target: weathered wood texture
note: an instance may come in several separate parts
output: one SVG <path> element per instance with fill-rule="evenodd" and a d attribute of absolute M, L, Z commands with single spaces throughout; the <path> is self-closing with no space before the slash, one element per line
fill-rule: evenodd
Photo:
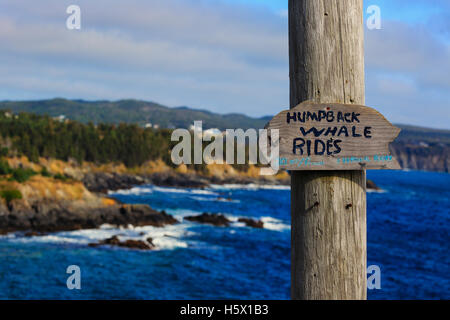
<path fill-rule="evenodd" d="M 294 173 L 295 180 L 292 185 L 291 194 L 293 220 L 291 233 L 292 249 L 292 299 L 366 299 L 366 217 L 365 213 L 366 201 L 365 175 L 358 171 L 311 171 L 302 173 Z"/>
<path fill-rule="evenodd" d="M 291 207 L 292 225 L 291 295 L 293 299 L 366 299 L 366 214 L 365 171 L 294 171 L 292 175 L 292 203 Z M 364 105 L 363 6 L 362 0 L 289 0 L 289 14 L 291 109 L 307 99 L 319 103 L 339 103 Z"/>
<path fill-rule="evenodd" d="M 366 106 L 330 103 L 314 103 L 306 100 L 289 111 L 282 111 L 271 120 L 267 127 L 271 129 L 278 129 L 280 139 L 279 144 L 280 168 L 291 170 L 351 170 L 374 169 L 400 169 L 400 166 L 394 157 L 390 154 L 389 145 L 400 133 L 400 129 L 394 126 L 381 114 L 375 110 Z M 321 132 L 319 136 L 315 135 Z"/>

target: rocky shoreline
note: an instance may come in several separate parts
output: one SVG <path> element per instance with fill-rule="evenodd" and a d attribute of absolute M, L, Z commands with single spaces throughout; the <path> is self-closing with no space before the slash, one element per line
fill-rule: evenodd
<path fill-rule="evenodd" d="M 92 172 L 85 174 L 82 180 L 83 183 L 89 191 L 94 192 L 105 193 L 108 191 L 114 191 L 126 189 L 145 184 L 151 184 L 156 186 L 201 189 L 206 188 L 213 184 L 221 185 L 228 184 L 240 184 L 244 185 L 248 184 L 267 185 L 290 185 L 290 179 L 271 179 L 262 177 L 260 178 L 254 178 L 243 176 L 232 176 L 224 178 L 220 178 L 216 176 L 206 176 L 190 173 L 181 173 L 167 171 L 144 175 L 140 175 L 100 172 Z"/>
<path fill-rule="evenodd" d="M 102 224 L 108 224 L 118 226 L 151 226 L 160 227 L 177 223 L 177 220 L 163 211 L 161 212 L 154 210 L 147 205 L 121 205 L 117 204 L 97 207 L 76 205 L 70 202 L 55 202 L 57 201 L 35 203 L 31 207 L 25 206 L 23 202 L 19 201 L 14 201 L 8 206 L 0 206 L 0 234 L 4 234 L 17 231 L 32 232 L 28 235 L 35 235 L 63 231 L 68 231 L 99 228 Z"/>
<path fill-rule="evenodd" d="M 194 189 L 202 189 L 210 187 L 212 185 L 223 185 L 227 184 L 246 185 L 252 184 L 257 185 L 271 185 L 290 186 L 290 178 L 282 179 L 273 179 L 262 177 L 254 178 L 243 176 L 232 176 L 224 178 L 220 178 L 215 176 L 210 177 L 191 173 L 164 172 L 145 175 L 140 175 L 98 172 L 86 173 L 82 180 L 87 189 L 92 192 L 105 193 L 109 191 L 113 191 L 130 189 L 136 186 L 147 184 L 163 187 L 189 188 Z M 381 190 L 372 180 L 367 180 L 367 189 L 370 190 L 380 191 Z"/>
<path fill-rule="evenodd" d="M 89 243 L 88 247 L 100 247 L 104 246 L 140 250 L 152 250 L 156 248 L 151 237 L 144 239 L 126 239 L 121 242 L 120 238 L 123 234 L 118 234 L 94 243 Z M 228 218 L 221 214 L 204 213 L 196 216 L 190 216 L 184 217 L 184 220 L 196 223 L 209 225 L 217 227 L 229 227 L 232 222 Z M 239 222 L 244 224 L 248 227 L 258 229 L 263 229 L 264 225 L 263 221 L 243 217 L 236 220 Z M 25 234 L 25 236 L 41 236 L 45 234 L 40 232 L 33 231 Z M 170 224 L 174 221 L 164 221 Z"/>
<path fill-rule="evenodd" d="M 157 186 L 187 188 L 206 188 L 213 184 L 223 184 L 227 183 L 240 184 L 258 183 L 267 184 L 274 184 L 279 182 L 273 181 L 236 176 L 224 179 L 220 179 L 216 177 L 206 177 L 191 173 L 180 173 L 169 171 L 142 175 L 123 173 L 98 172 L 88 172 L 76 180 L 65 182 L 59 182 L 51 178 L 40 177 L 36 182 L 32 179 L 24 184 L 15 184 L 26 196 L 22 199 L 15 199 L 9 202 L 0 201 L 0 234 L 5 234 L 13 232 L 22 232 L 26 236 L 37 236 L 54 232 L 99 228 L 103 224 L 118 226 L 150 226 L 161 227 L 177 223 L 177 220 L 163 211 L 159 212 L 146 205 L 130 205 L 120 204 L 115 200 L 109 199 L 104 195 L 109 191 L 113 191 L 121 189 L 129 189 L 139 185 L 152 184 Z M 77 200 L 69 196 L 76 188 L 81 198 Z M 37 184 L 43 187 L 40 193 L 34 193 Z M 62 192 L 67 194 L 63 200 L 55 195 Z M 248 224 L 257 225 L 257 222 L 243 221 Z M 128 243 L 122 246 L 142 245 Z M 41 194 L 50 194 L 50 197 L 42 197 Z M 65 187 L 65 191 L 58 188 Z M 104 200 L 109 204 L 103 204 Z"/>
<path fill-rule="evenodd" d="M 35 181 L 31 179 L 28 185 L 16 185 L 29 195 L 24 199 L 15 199 L 9 202 L 0 202 L 0 235 L 12 232 L 23 232 L 27 236 L 35 236 L 55 232 L 98 228 L 104 224 L 119 226 L 152 226 L 159 227 L 179 223 L 176 219 L 164 212 L 159 212 L 146 205 L 130 205 L 120 204 L 115 200 L 109 199 L 104 195 L 109 191 L 113 191 L 132 188 L 139 185 L 150 184 L 163 187 L 194 188 L 198 189 L 208 188 L 212 184 L 224 185 L 222 184 L 290 185 L 290 178 L 277 179 L 264 177 L 253 178 L 248 176 L 242 175 L 205 176 L 193 173 L 182 173 L 173 170 L 147 174 L 137 174 L 112 172 L 92 171 L 88 172 L 78 179 L 71 182 L 59 182 L 51 178 L 41 177 Z M 185 220 L 219 226 L 228 226 L 231 222 L 224 216 L 205 213 L 195 217 L 186 217 Z M 98 245 L 106 244 L 127 247 L 139 247 L 151 249 L 150 242 L 144 243 L 119 243 L 114 239 L 107 243 L 99 243 Z M 243 217 L 238 220 L 247 226 L 255 228 L 264 228 L 263 222 Z M 34 193 L 36 186 L 46 185 L 40 194 L 53 194 L 49 199 Z M 367 187 L 371 190 L 380 190 L 372 181 L 367 181 Z M 81 198 L 75 200 L 71 194 L 76 191 Z M 66 192 L 67 197 L 63 199 L 54 196 Z"/>

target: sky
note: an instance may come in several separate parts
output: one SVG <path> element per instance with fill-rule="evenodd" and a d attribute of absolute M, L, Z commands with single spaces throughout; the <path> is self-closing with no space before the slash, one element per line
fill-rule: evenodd
<path fill-rule="evenodd" d="M 39 0 L 0 0 L 0 100 L 28 100 L 61 97 L 74 99 L 97 100 L 142 99 L 170 106 L 187 106 L 222 113 L 243 113 L 255 117 L 275 114 L 289 107 L 289 88 L 287 0 Z M 381 30 L 365 30 L 366 104 L 383 113 L 391 122 L 437 128 L 450 129 L 450 0 L 365 0 L 363 6 L 376 5 L 381 9 Z M 81 7 L 81 30 L 66 29 L 66 8 L 73 3 Z"/>

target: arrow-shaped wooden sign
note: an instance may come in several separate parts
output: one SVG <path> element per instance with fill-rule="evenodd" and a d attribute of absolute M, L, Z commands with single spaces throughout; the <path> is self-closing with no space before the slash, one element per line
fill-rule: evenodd
<path fill-rule="evenodd" d="M 393 125 L 379 112 L 367 106 L 328 103 L 320 104 L 307 101 L 290 110 L 284 111 L 275 116 L 266 126 L 268 130 L 279 129 L 279 161 L 280 169 L 295 170 L 351 170 L 374 169 L 400 169 L 398 162 L 390 153 L 389 145 L 399 134 L 401 130 Z"/>

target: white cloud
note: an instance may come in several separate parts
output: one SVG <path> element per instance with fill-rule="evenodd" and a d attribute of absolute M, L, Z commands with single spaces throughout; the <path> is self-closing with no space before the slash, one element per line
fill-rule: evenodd
<path fill-rule="evenodd" d="M 288 10 L 280 10 L 279 12 L 278 10 L 278 15 L 284 18 L 288 18 L 288 12 L 289 14 Z"/>
<path fill-rule="evenodd" d="M 109 99 L 132 98 L 150 100 L 170 105 L 187 105 L 209 109 L 218 112 L 242 112 L 253 115 L 273 114 L 288 106 L 289 89 L 287 12 L 271 12 L 267 10 L 223 3 L 218 0 L 153 0 L 149 1 L 129 0 L 78 0 L 77 4 L 81 7 L 82 31 L 70 31 L 65 28 L 66 8 L 73 1 L 49 0 L 31 1 L 17 0 L 1 0 L 0 5 L 0 73 L 5 76 L 0 79 L 0 99 L 47 98 L 57 96 L 90 99 Z M 367 102 L 376 106 L 392 120 L 432 126 L 449 127 L 448 120 L 437 123 L 435 117 L 419 116 L 426 98 L 433 103 L 433 109 L 448 113 L 450 88 L 449 42 L 444 41 L 448 24 L 438 14 L 439 28 L 383 20 L 383 30 L 366 31 Z M 414 111 L 406 113 L 406 108 Z"/>
<path fill-rule="evenodd" d="M 0 11 L 0 39 L 5 49 L 0 52 L 1 61 L 15 61 L 2 65 L 12 77 L 1 81 L 15 92 L 22 90 L 36 93 L 40 97 L 52 93 L 74 97 L 79 89 L 79 97 L 88 98 L 116 99 L 129 97 L 154 100 L 169 104 L 186 104 L 203 107 L 209 106 L 216 111 L 238 112 L 243 110 L 260 114 L 275 112 L 279 105 L 287 105 L 287 35 L 277 16 L 265 11 L 253 12 L 246 8 L 202 1 L 185 1 L 173 0 L 144 2 L 140 1 L 79 1 L 82 18 L 82 31 L 70 31 L 65 28 L 65 6 L 59 2 L 50 0 L 24 4 L 20 2 L 5 0 Z M 25 63 L 28 67 L 26 71 L 21 68 Z"/>
<path fill-rule="evenodd" d="M 417 24 L 411 25 L 403 23 L 390 21 L 383 21 L 383 30 L 366 31 L 366 102 L 370 105 L 375 107 L 392 121 L 427 126 L 443 128 L 450 128 L 450 43 L 441 41 L 440 36 L 431 28 L 423 24 Z"/>
<path fill-rule="evenodd" d="M 444 89 L 450 89 L 450 43 L 446 43 L 440 42 L 430 30 L 425 25 L 408 25 L 401 23 L 388 21 L 383 23 L 383 30 L 366 31 L 366 62 L 369 67 L 381 71 L 386 71 L 400 74 L 411 77 L 420 85 L 426 87 L 440 87 Z"/>

